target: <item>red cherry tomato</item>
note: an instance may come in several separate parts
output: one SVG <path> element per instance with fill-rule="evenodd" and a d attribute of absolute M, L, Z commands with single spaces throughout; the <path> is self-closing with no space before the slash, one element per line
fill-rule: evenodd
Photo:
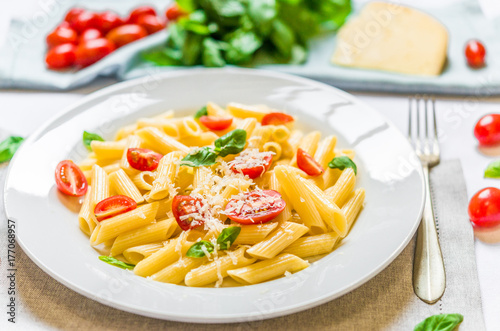
<path fill-rule="evenodd" d="M 74 8 L 70 10 L 67 13 L 65 17 L 65 21 L 69 23 L 70 23 L 78 16 L 87 10 L 80 8 Z"/>
<path fill-rule="evenodd" d="M 172 212 L 180 228 L 185 231 L 198 227 L 204 224 L 205 220 L 204 221 L 205 216 L 200 212 L 203 206 L 203 203 L 200 199 L 189 196 L 178 195 L 173 198 L 172 203 Z M 186 215 L 191 215 L 187 217 Z"/>
<path fill-rule="evenodd" d="M 84 11 L 74 18 L 72 20 L 70 23 L 72 28 L 78 33 L 82 33 L 85 30 L 91 28 L 97 28 L 98 26 L 98 14 L 94 12 L 86 11 Z"/>
<path fill-rule="evenodd" d="M 278 112 L 273 112 L 275 113 L 270 113 L 265 115 L 261 121 L 262 125 L 279 125 L 295 121 L 293 117 L 287 114 Z"/>
<path fill-rule="evenodd" d="M 297 151 L 297 163 L 298 167 L 306 173 L 311 176 L 317 176 L 321 175 L 324 171 L 324 168 L 309 154 L 300 148 Z"/>
<path fill-rule="evenodd" d="M 500 142 L 500 114 L 489 114 L 482 117 L 476 124 L 474 130 L 474 134 L 477 139 L 481 145 L 489 145 L 494 144 Z"/>
<path fill-rule="evenodd" d="M 62 69 L 70 67 L 75 63 L 76 55 L 76 46 L 72 44 L 68 43 L 67 44 L 63 44 L 56 46 L 48 51 L 45 60 L 46 64 L 49 69 Z"/>
<path fill-rule="evenodd" d="M 106 12 L 99 13 L 98 16 L 97 23 L 97 27 L 104 35 L 106 34 L 111 30 L 124 24 L 125 24 L 125 22 L 120 16 L 113 12 L 109 11 L 104 11 Z"/>
<path fill-rule="evenodd" d="M 465 55 L 469 66 L 475 68 L 479 68 L 485 66 L 485 60 L 486 50 L 484 46 L 480 41 L 476 40 L 471 40 L 467 42 L 465 50 Z"/>
<path fill-rule="evenodd" d="M 142 6 L 135 9 L 131 12 L 129 17 L 127 21 L 128 24 L 136 24 L 139 17 L 145 15 L 151 15 L 155 16 L 157 15 L 155 9 L 149 6 Z"/>
<path fill-rule="evenodd" d="M 76 196 L 83 196 L 87 192 L 88 186 L 87 181 L 83 173 L 79 167 L 70 160 L 64 160 L 59 163 L 56 168 L 55 173 L 55 178 L 56 184 L 59 190 L 63 193 L 67 195 Z"/>
<path fill-rule="evenodd" d="M 78 46 L 76 50 L 76 57 L 75 64 L 81 67 L 86 67 L 98 61 L 106 56 L 115 50 L 115 47 L 112 42 L 104 38 L 97 38 L 99 39 L 88 40 L 81 42 Z"/>
<path fill-rule="evenodd" d="M 178 4 L 173 4 L 172 6 L 167 9 L 165 14 L 168 21 L 169 20 L 174 21 L 178 19 L 178 18 L 182 16 L 186 15 L 188 14 L 176 5 Z"/>
<path fill-rule="evenodd" d="M 127 212 L 133 210 L 137 208 L 137 204 L 134 200 L 129 197 L 121 195 L 115 195 L 117 196 L 112 196 L 101 201 L 95 206 L 94 213 L 96 218 L 99 222 L 104 220 Z"/>
<path fill-rule="evenodd" d="M 241 173 L 247 176 L 252 179 L 262 176 L 270 167 L 272 162 L 273 156 L 268 153 L 264 153 L 250 154 L 248 156 L 243 153 L 242 154 L 229 163 L 232 171 L 235 173 Z"/>
<path fill-rule="evenodd" d="M 256 190 L 244 194 L 242 199 L 235 198 L 229 201 L 225 209 L 225 214 L 233 221 L 242 224 L 259 224 L 268 222 L 277 217 L 285 208 L 286 204 L 279 193 L 273 190 Z M 242 200 L 245 202 L 241 205 Z"/>
<path fill-rule="evenodd" d="M 212 116 L 208 116 L 204 115 L 206 116 L 201 116 L 199 120 L 204 126 L 213 131 L 217 131 L 226 129 L 231 126 L 232 122 L 233 122 L 233 118 L 221 118 Z"/>
<path fill-rule="evenodd" d="M 143 27 L 136 24 L 125 24 L 110 31 L 105 37 L 116 45 L 116 47 L 121 47 L 129 43 L 133 42 L 146 36 L 147 36 L 147 31 Z"/>
<path fill-rule="evenodd" d="M 477 192 L 470 200 L 468 210 L 470 220 L 474 227 L 483 228 L 493 227 L 500 224 L 500 190 L 493 187 L 488 187 Z"/>
<path fill-rule="evenodd" d="M 79 38 L 80 42 L 101 38 L 103 37 L 101 31 L 97 29 L 93 28 L 91 28 L 84 31 Z"/>
<path fill-rule="evenodd" d="M 59 26 L 46 37 L 46 41 L 49 48 L 55 47 L 55 46 L 67 43 L 76 44 L 78 43 L 78 36 L 75 30 L 68 27 L 63 26 Z"/>
<path fill-rule="evenodd" d="M 138 170 L 143 171 L 151 171 L 155 170 L 158 166 L 159 162 L 163 156 L 160 154 L 148 149 L 138 148 L 129 148 L 127 152 L 127 159 L 131 167 Z"/>
<path fill-rule="evenodd" d="M 138 18 L 136 23 L 141 26 L 145 28 L 148 34 L 152 34 L 157 32 L 165 28 L 165 23 L 160 20 L 157 16 L 151 15 L 143 15 Z"/>

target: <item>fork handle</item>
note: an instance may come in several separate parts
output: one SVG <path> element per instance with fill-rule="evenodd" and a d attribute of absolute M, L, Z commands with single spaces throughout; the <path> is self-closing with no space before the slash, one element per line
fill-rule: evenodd
<path fill-rule="evenodd" d="M 443 259 L 436 228 L 433 206 L 430 192 L 429 169 L 428 165 L 423 164 L 424 177 L 426 182 L 426 196 L 423 216 L 417 234 L 417 238 L 413 268 L 413 287 L 416 295 L 422 300 L 427 303 L 432 304 L 438 301 L 444 293 L 445 289 L 446 279 Z"/>

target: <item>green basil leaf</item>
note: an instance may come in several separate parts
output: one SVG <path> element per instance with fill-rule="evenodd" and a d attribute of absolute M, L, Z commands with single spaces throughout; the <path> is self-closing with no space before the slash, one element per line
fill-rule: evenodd
<path fill-rule="evenodd" d="M 24 140 L 24 138 L 16 136 L 10 136 L 0 143 L 0 163 L 2 163 L 11 160 L 14 155 L 14 154 L 20 146 Z"/>
<path fill-rule="evenodd" d="M 282 55 L 288 57 L 291 55 L 292 49 L 295 43 L 295 36 L 293 30 L 285 23 L 278 19 L 273 21 L 272 26 L 272 30 L 270 36 L 271 40 L 278 50 Z"/>
<path fill-rule="evenodd" d="M 190 31 L 187 31 L 186 35 L 182 49 L 182 61 L 184 65 L 189 66 L 198 64 L 201 57 L 203 36 Z"/>
<path fill-rule="evenodd" d="M 351 168 L 353 169 L 355 174 L 357 174 L 357 167 L 356 165 L 349 157 L 345 156 L 341 156 L 339 157 L 334 157 L 330 163 L 328 165 L 330 168 L 343 170 L 346 168 Z"/>
<path fill-rule="evenodd" d="M 484 173 L 484 177 L 489 178 L 500 178 L 500 160 L 498 160 L 490 163 L 487 167 Z"/>
<path fill-rule="evenodd" d="M 185 11 L 190 12 L 194 11 L 196 8 L 196 0 L 177 0 L 175 1 L 179 7 Z"/>
<path fill-rule="evenodd" d="M 243 29 L 239 29 L 230 34 L 226 35 L 225 40 L 228 44 L 228 48 L 226 52 L 226 62 L 233 64 L 238 64 L 250 61 L 252 55 L 262 46 L 263 42 L 261 38 L 253 31 L 246 31 Z"/>
<path fill-rule="evenodd" d="M 222 67 L 226 65 L 225 61 L 222 54 L 222 49 L 218 42 L 211 38 L 205 38 L 203 42 L 203 48 L 202 61 L 204 66 L 209 67 Z"/>
<path fill-rule="evenodd" d="M 224 157 L 230 154 L 237 154 L 241 152 L 244 148 L 246 143 L 246 131 L 242 129 L 237 129 L 230 132 L 219 138 L 214 142 L 215 150 L 219 156 Z"/>
<path fill-rule="evenodd" d="M 217 244 L 219 245 L 219 249 L 222 250 L 226 250 L 230 248 L 230 247 L 234 242 L 240 233 L 241 231 L 241 227 L 237 226 L 232 226 L 234 227 L 229 227 L 224 229 L 218 237 L 217 240 Z"/>
<path fill-rule="evenodd" d="M 211 242 L 203 240 L 198 242 L 197 242 L 190 247 L 186 254 L 187 257 L 200 258 L 207 256 L 202 248 L 203 247 L 205 247 L 207 252 L 211 254 L 214 250 L 214 246 Z"/>
<path fill-rule="evenodd" d="M 95 140 L 98 141 L 104 141 L 104 139 L 100 136 L 99 135 L 94 133 L 90 133 L 86 131 L 84 131 L 83 134 L 83 143 L 88 150 L 91 151 L 91 142 Z"/>
<path fill-rule="evenodd" d="M 272 23 L 275 18 L 277 14 L 276 5 L 276 0 L 253 0 L 248 2 L 248 14 L 251 19 L 254 23 L 256 27 L 262 35 L 268 35 L 271 29 Z"/>
<path fill-rule="evenodd" d="M 217 153 L 213 151 L 210 147 L 204 147 L 194 150 L 183 158 L 180 163 L 180 166 L 198 167 L 199 166 L 210 166 L 216 163 Z"/>
<path fill-rule="evenodd" d="M 194 118 L 197 119 L 198 119 L 203 116 L 207 116 L 208 115 L 207 108 L 206 106 L 205 106 L 201 108 L 195 113 Z"/>
<path fill-rule="evenodd" d="M 413 331 L 452 331 L 456 329 L 460 324 L 463 320 L 463 316 L 460 314 L 443 314 L 439 315 L 434 315 L 427 318 L 416 326 Z"/>
<path fill-rule="evenodd" d="M 114 266 L 124 269 L 130 269 L 130 270 L 134 269 L 135 266 L 131 264 L 123 262 L 113 257 L 107 256 L 99 256 L 99 259 L 102 261 Z"/>

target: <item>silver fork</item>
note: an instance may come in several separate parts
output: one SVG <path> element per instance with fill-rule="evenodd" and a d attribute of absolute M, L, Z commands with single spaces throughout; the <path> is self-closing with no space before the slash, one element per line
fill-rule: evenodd
<path fill-rule="evenodd" d="M 446 282 L 444 264 L 436 227 L 430 188 L 429 173 L 429 169 L 438 164 L 440 160 L 435 108 L 435 99 L 423 98 L 417 97 L 409 99 L 409 115 L 408 138 L 414 147 L 417 155 L 420 159 L 422 165 L 426 187 L 426 194 L 424 211 L 420 225 L 418 229 L 413 268 L 413 286 L 415 294 L 422 300 L 427 303 L 432 304 L 438 301 L 444 293 Z M 421 103 L 424 107 L 424 123 L 421 123 Z M 412 117 L 416 118 L 415 134 L 413 134 L 412 125 Z M 429 122 L 433 123 L 433 130 L 429 130 Z M 413 109 L 416 109 L 416 115 L 413 115 Z"/>

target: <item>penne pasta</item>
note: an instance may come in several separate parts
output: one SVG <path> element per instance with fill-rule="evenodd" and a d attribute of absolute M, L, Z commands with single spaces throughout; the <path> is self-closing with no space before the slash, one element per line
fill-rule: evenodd
<path fill-rule="evenodd" d="M 154 243 L 131 247 L 127 249 L 123 252 L 123 255 L 128 262 L 132 264 L 137 265 L 141 261 L 159 250 L 159 249 L 164 247 L 164 243 L 158 242 L 160 243 Z"/>
<path fill-rule="evenodd" d="M 271 223 L 259 224 L 247 225 L 241 228 L 240 233 L 233 244 L 237 245 L 253 245 L 258 243 L 262 241 L 278 226 L 278 222 L 269 222 Z"/>
<path fill-rule="evenodd" d="M 156 128 L 151 127 L 147 127 L 136 131 L 136 134 L 147 142 L 150 146 L 154 146 L 155 150 L 164 155 L 174 151 L 180 151 L 185 153 L 189 153 L 190 149 L 173 138 Z"/>
<path fill-rule="evenodd" d="M 177 151 L 166 154 L 160 161 L 158 166 L 156 178 L 153 182 L 152 188 L 149 197 L 155 200 L 163 199 L 167 197 L 176 195 L 176 191 L 174 183 L 179 168 L 178 163 L 183 158 L 184 153 Z"/>
<path fill-rule="evenodd" d="M 137 204 L 144 202 L 144 199 L 139 190 L 135 185 L 132 180 L 128 177 L 124 170 L 120 168 L 120 169 L 110 174 L 109 177 L 110 186 L 117 194 L 127 196 L 133 199 Z"/>
<path fill-rule="evenodd" d="M 298 239 L 293 243 L 282 251 L 285 253 L 292 254 L 301 258 L 304 258 L 319 255 L 330 253 L 339 239 L 339 235 L 333 232 L 323 234 L 303 237 Z"/>

